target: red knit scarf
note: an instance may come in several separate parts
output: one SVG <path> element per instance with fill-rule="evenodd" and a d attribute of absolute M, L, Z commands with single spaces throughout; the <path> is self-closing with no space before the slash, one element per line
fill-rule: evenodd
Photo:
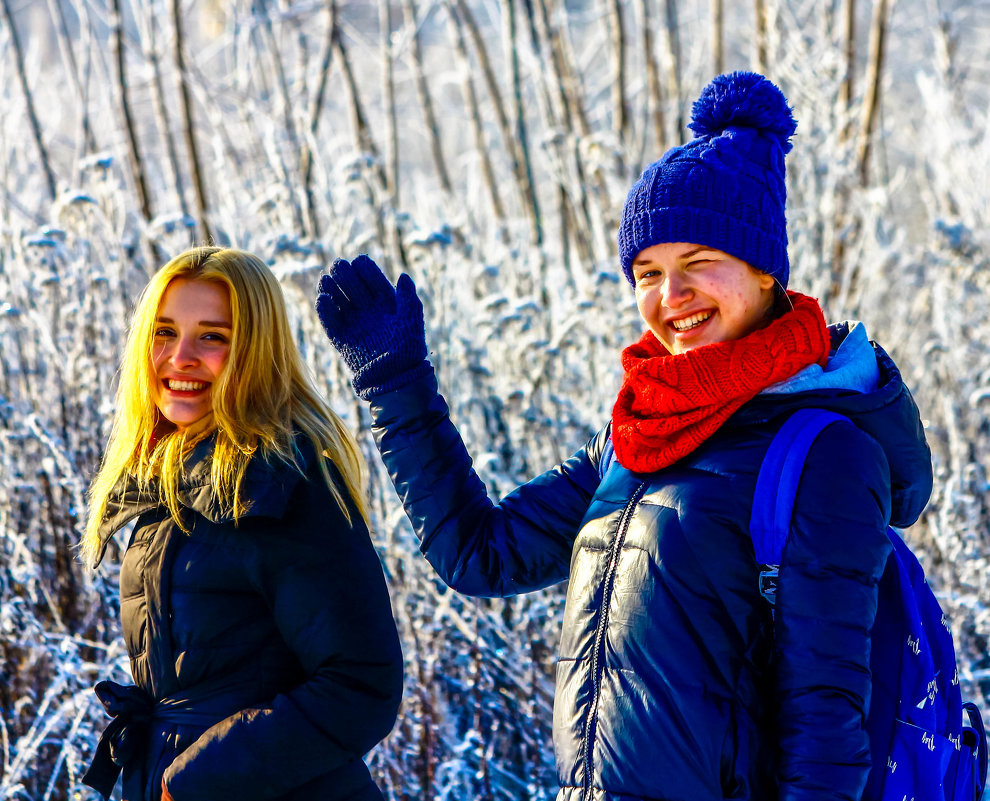
<path fill-rule="evenodd" d="M 671 355 L 651 331 L 621 353 L 625 377 L 613 410 L 612 437 L 617 460 L 628 470 L 645 473 L 661 470 L 694 450 L 717 430 L 730 415 L 765 388 L 790 377 L 815 362 L 824 367 L 829 353 L 830 340 L 822 311 L 816 299 L 790 291 L 792 309 L 763 328 L 739 339 L 705 345 L 681 354 Z"/>

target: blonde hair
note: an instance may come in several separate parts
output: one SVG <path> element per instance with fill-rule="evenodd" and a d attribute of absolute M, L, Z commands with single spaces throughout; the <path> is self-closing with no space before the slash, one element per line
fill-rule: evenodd
<path fill-rule="evenodd" d="M 320 458 L 320 468 L 327 486 L 350 523 L 349 508 L 330 474 L 326 460 L 332 460 L 363 520 L 367 523 L 366 466 L 354 436 L 316 390 L 293 340 L 280 284 L 266 264 L 253 254 L 233 249 L 201 247 L 184 252 L 167 263 L 152 278 L 142 294 L 132 319 L 121 365 L 114 418 L 104 459 L 90 490 L 90 511 L 82 546 L 85 559 L 94 565 L 102 548 L 99 533 L 111 493 L 123 477 L 132 475 L 145 490 L 156 477 L 160 499 L 184 531 L 178 494 L 184 463 L 194 445 L 215 433 L 211 478 L 215 500 L 237 520 L 245 511 L 239 494 L 248 464 L 256 454 L 265 459 L 280 458 L 303 473 L 293 441 L 299 432 L 309 439 Z M 163 432 L 153 393 L 156 379 L 152 357 L 157 311 L 167 287 L 177 279 L 220 283 L 228 288 L 233 321 L 228 359 L 212 390 L 212 413 L 189 427 Z"/>

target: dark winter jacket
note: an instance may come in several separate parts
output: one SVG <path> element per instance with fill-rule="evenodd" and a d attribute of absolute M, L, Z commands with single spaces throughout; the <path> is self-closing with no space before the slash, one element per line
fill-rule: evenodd
<path fill-rule="evenodd" d="M 382 798 L 361 758 L 393 728 L 401 693 L 401 653 L 381 566 L 358 511 L 350 507 L 350 525 L 330 494 L 308 444 L 299 446 L 306 468 L 305 478 L 285 463 L 251 462 L 242 495 L 249 508 L 236 525 L 216 508 L 210 483 L 210 441 L 198 445 L 181 496 L 187 535 L 160 504 L 129 484 L 114 498 L 101 534 L 107 538 L 131 518 L 138 517 L 121 565 L 121 621 L 136 686 L 127 693 L 150 704 L 151 721 L 136 713 L 127 729 L 134 756 L 124 765 L 123 798 L 127 801 L 159 801 L 163 774 L 174 801 L 332 801 L 371 801 Z"/>
<path fill-rule="evenodd" d="M 432 375 L 372 400 L 373 428 L 380 451 L 430 562 L 451 588 L 478 596 L 509 596 L 569 580 L 557 671 L 553 736 L 563 801 L 712 801 L 725 798 L 779 801 L 858 800 L 871 762 L 864 726 L 870 691 L 868 656 L 879 579 L 890 549 L 884 528 L 914 522 L 932 490 L 931 462 L 917 408 L 890 358 L 876 347 L 880 386 L 866 393 L 834 388 L 758 396 L 738 411 L 699 449 L 657 474 L 633 474 L 614 461 L 602 479 L 599 473 L 607 427 L 571 458 L 492 504 L 466 453 Z M 800 407 L 823 407 L 846 414 L 855 424 L 837 424 L 815 442 L 798 489 L 793 527 L 780 568 L 776 623 L 758 589 L 758 569 L 748 528 L 757 473 L 770 441 L 785 419 Z"/>

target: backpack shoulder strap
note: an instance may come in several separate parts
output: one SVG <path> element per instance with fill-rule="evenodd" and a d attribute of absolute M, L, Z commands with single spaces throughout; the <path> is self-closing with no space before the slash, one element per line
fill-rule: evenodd
<path fill-rule="evenodd" d="M 754 545 L 757 564 L 778 566 L 788 534 L 798 485 L 808 452 L 818 434 L 830 424 L 849 419 L 843 415 L 821 409 L 807 408 L 798 410 L 786 421 L 774 437 L 763 460 L 757 479 L 750 524 L 750 532 Z"/>

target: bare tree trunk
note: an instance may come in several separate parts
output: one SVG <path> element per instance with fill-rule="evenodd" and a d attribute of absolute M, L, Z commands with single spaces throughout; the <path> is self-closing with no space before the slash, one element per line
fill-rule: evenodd
<path fill-rule="evenodd" d="M 493 70 L 485 41 L 469 8 L 464 0 L 455 0 L 457 6 L 458 18 L 466 27 L 471 38 L 486 87 L 491 98 L 503 144 L 510 158 L 513 173 L 522 201 L 522 205 L 530 225 L 532 242 L 538 242 L 542 239 L 540 211 L 539 206 L 520 144 L 513 135 L 505 105 Z"/>
<path fill-rule="evenodd" d="M 656 147 L 655 156 L 657 158 L 666 150 L 666 139 L 663 91 L 654 49 L 653 25 L 650 15 L 650 0 L 640 0 L 640 7 L 642 18 L 642 45 L 646 68 L 647 92 L 647 113 L 651 115 Z M 646 160 L 651 162 L 655 159 L 651 158 Z"/>
<path fill-rule="evenodd" d="M 453 6 L 448 0 L 447 7 L 450 35 L 454 42 L 456 55 L 462 71 L 463 91 L 474 137 L 475 145 L 481 165 L 483 178 L 490 198 L 494 215 L 500 225 L 504 223 L 505 211 L 498 190 L 493 167 L 488 149 L 485 142 L 484 133 L 477 97 L 471 77 L 471 66 L 460 24 Z"/>
<path fill-rule="evenodd" d="M 312 97 L 308 114 L 309 120 L 309 138 L 303 141 L 300 165 L 303 177 L 309 227 L 314 239 L 319 240 L 321 233 L 313 188 L 313 158 L 312 145 L 316 141 L 325 97 L 325 92 L 331 68 L 333 48 L 333 36 L 337 6 L 333 0 L 327 3 L 328 24 L 320 61 L 320 70 L 316 88 Z"/>
<path fill-rule="evenodd" d="M 392 38 L 393 19 L 390 0 L 379 0 L 379 15 L 382 38 L 381 58 L 382 63 L 383 94 L 385 101 L 386 130 L 385 163 L 385 186 L 389 201 L 387 211 L 389 217 L 388 224 L 385 228 L 387 250 L 405 271 L 409 271 L 409 264 L 399 224 L 398 210 L 401 202 L 401 164 L 394 73 Z"/>
<path fill-rule="evenodd" d="M 673 102 L 675 110 L 675 122 L 676 126 L 674 141 L 679 142 L 684 134 L 684 122 L 681 104 L 681 91 L 680 84 L 681 62 L 680 44 L 676 0 L 665 0 L 665 25 L 666 35 L 665 40 L 668 71 L 668 98 Z"/>
<path fill-rule="evenodd" d="M 301 153 L 300 143 L 292 111 L 293 107 L 286 77 L 284 64 L 278 43 L 276 39 L 267 0 L 257 0 L 264 19 L 263 26 L 268 42 L 268 48 L 273 64 L 282 107 L 282 115 L 291 154 Z M 312 229 L 308 230 L 303 218 L 302 209 L 292 179 L 292 172 L 287 165 L 283 149 L 276 142 L 273 147 L 276 149 L 283 175 L 283 179 L 292 210 L 295 225 L 300 234 L 308 234 L 315 239 L 316 233 Z M 300 160 L 299 168 L 304 168 Z"/>
<path fill-rule="evenodd" d="M 189 158 L 197 209 L 198 225 L 201 236 L 208 242 L 214 242 L 213 233 L 207 218 L 208 207 L 205 188 L 194 128 L 194 117 L 188 83 L 189 78 L 185 63 L 184 52 L 184 40 L 182 24 L 180 0 L 171 0 L 171 6 L 174 30 L 174 54 L 177 72 L 180 101 L 180 110 Z"/>
<path fill-rule="evenodd" d="M 111 45 L 116 70 L 122 117 L 127 138 L 129 161 L 133 180 L 139 203 L 145 222 L 152 220 L 154 216 L 148 191 L 143 162 L 131 111 L 127 87 L 126 59 L 124 49 L 122 14 L 120 0 L 112 0 L 112 15 L 111 20 L 113 35 L 111 39 Z"/>
<path fill-rule="evenodd" d="M 14 22 L 9 0 L 2 0 L 2 8 L 4 19 L 10 33 L 12 47 L 14 52 L 15 62 L 18 78 L 24 96 L 30 128 L 37 147 L 46 179 L 50 199 L 54 200 L 57 195 L 57 182 L 51 166 L 48 153 L 43 141 L 40 123 L 37 116 L 31 91 L 27 81 L 22 49 L 18 32 Z"/>
<path fill-rule="evenodd" d="M 152 69 L 152 90 L 155 112 L 171 171 L 171 177 L 182 215 L 189 216 L 188 204 L 185 195 L 184 180 L 173 133 L 170 126 L 161 67 L 161 63 L 157 35 L 157 18 L 153 5 L 148 12 L 148 25 L 149 57 Z"/>
<path fill-rule="evenodd" d="M 79 97 L 82 130 L 85 149 L 90 152 L 96 150 L 96 143 L 92 128 L 84 91 L 79 77 L 77 65 L 66 18 L 62 3 L 57 0 L 48 0 L 48 5 L 52 16 L 56 18 L 58 27 L 57 36 L 59 49 L 65 64 L 66 71 Z"/>
<path fill-rule="evenodd" d="M 448 196 L 452 195 L 453 189 L 443 153 L 439 125 L 437 120 L 422 61 L 422 51 L 415 8 L 412 0 L 401 0 L 406 24 L 411 31 L 412 63 L 418 98 L 422 108 L 430 140 L 432 156 L 441 187 Z"/>
<path fill-rule="evenodd" d="M 713 29 L 712 33 L 713 39 L 713 68 L 716 75 L 724 73 L 724 0 L 712 0 L 712 21 Z"/>
<path fill-rule="evenodd" d="M 340 27 L 338 16 L 335 11 L 333 25 L 333 42 L 338 55 L 347 90 L 349 107 L 358 150 L 372 157 L 377 165 L 377 175 L 382 186 L 386 186 L 387 182 L 384 170 L 380 163 L 380 153 L 371 135 L 362 103 L 358 86 L 351 67 L 347 49 L 344 43 Z"/>
<path fill-rule="evenodd" d="M 338 13 L 334 4 L 333 25 L 333 42 L 343 74 L 354 134 L 358 151 L 368 156 L 373 164 L 374 181 L 364 180 L 370 206 L 375 208 L 377 193 L 388 185 L 384 167 L 381 162 L 380 152 L 371 135 L 358 84 L 351 66 L 349 55 L 343 37 Z M 379 242 L 387 244 L 387 232 L 380 214 L 375 219 Z M 406 264 L 400 241 L 398 247 L 402 265 Z"/>
<path fill-rule="evenodd" d="M 850 133 L 850 114 L 854 89 L 855 59 L 856 52 L 855 45 L 855 22 L 856 0 L 844 0 L 844 73 L 839 92 L 839 104 L 842 117 L 840 132 L 840 142 L 846 142 Z"/>
<path fill-rule="evenodd" d="M 537 197 L 533 180 L 523 105 L 517 41 L 516 0 L 505 0 L 503 6 L 505 15 L 503 28 L 507 57 L 509 62 L 510 82 L 515 133 L 526 177 L 526 184 L 530 188 L 532 204 L 536 210 L 535 244 L 539 249 L 543 243 L 543 230 L 537 203 Z"/>
<path fill-rule="evenodd" d="M 382 63 L 383 93 L 385 104 L 387 131 L 385 153 L 387 188 L 392 209 L 397 209 L 400 201 L 400 158 L 392 42 L 392 13 L 390 0 L 379 0 L 379 15 L 382 38 L 381 59 Z"/>
<path fill-rule="evenodd" d="M 565 31 L 552 23 L 547 6 L 547 0 L 535 0 L 543 34 L 548 42 L 556 79 L 559 83 L 562 100 L 566 110 L 566 118 L 569 128 L 575 128 L 584 139 L 592 134 L 581 92 L 581 82 L 574 65 L 575 59 L 570 47 L 570 38 Z M 557 12 L 562 11 L 558 5 Z"/>
<path fill-rule="evenodd" d="M 883 67 L 889 0 L 877 0 L 871 24 L 869 48 L 869 59 L 866 80 L 866 94 L 863 102 L 857 154 L 857 168 L 861 185 L 866 187 L 869 177 L 869 158 L 882 90 Z"/>
<path fill-rule="evenodd" d="M 852 101 L 854 89 L 855 61 L 855 16 L 856 0 L 843 0 L 843 30 L 844 74 L 839 89 L 838 105 L 839 113 L 839 141 L 842 146 L 848 142 L 851 132 Z M 849 181 L 845 175 L 841 175 L 835 189 L 833 226 L 834 236 L 831 270 L 833 278 L 831 286 L 832 296 L 837 296 L 840 290 L 841 277 L 844 273 L 846 257 L 847 219 L 850 196 Z"/>
<path fill-rule="evenodd" d="M 767 68 L 767 21 L 766 0 L 755 0 L 755 14 L 756 68 L 759 73 L 766 74 Z"/>
<path fill-rule="evenodd" d="M 581 151 L 581 141 L 587 134 L 582 126 L 588 121 L 576 113 L 582 106 L 575 76 L 570 75 L 565 80 L 562 76 L 566 70 L 563 42 L 567 34 L 552 28 L 543 0 L 539 0 L 535 9 L 532 3 L 526 3 L 532 45 L 541 65 L 545 64 L 544 47 L 553 54 L 559 48 L 556 57 L 551 56 L 551 66 L 556 74 L 553 81 L 541 80 L 541 87 L 546 88 L 548 83 L 558 84 L 562 119 L 555 119 L 551 93 L 545 92 L 544 114 L 548 129 L 562 128 L 562 143 L 556 148 L 562 164 L 561 174 L 557 179 L 567 206 L 571 206 L 576 217 L 579 211 L 584 224 L 568 226 L 564 216 L 565 208 L 560 206 L 561 231 L 571 230 L 574 236 L 586 241 L 579 243 L 587 253 L 594 254 L 589 238 L 596 229 L 589 202 L 592 187 L 603 189 L 603 180 L 600 174 L 595 174 L 592 182 L 586 178 Z M 581 136 L 573 136 L 576 117 Z M 566 84 L 570 91 L 563 91 Z M 583 263 L 591 264 L 590 258 Z M 599 215 L 599 221 L 605 216 Z"/>
<path fill-rule="evenodd" d="M 620 142 L 625 140 L 627 135 L 628 117 L 628 107 L 625 90 L 626 77 L 625 58 L 625 33 L 622 16 L 622 5 L 621 0 L 611 0 L 609 7 L 609 17 L 612 49 L 613 70 L 612 97 L 613 101 L 614 129 Z"/>

